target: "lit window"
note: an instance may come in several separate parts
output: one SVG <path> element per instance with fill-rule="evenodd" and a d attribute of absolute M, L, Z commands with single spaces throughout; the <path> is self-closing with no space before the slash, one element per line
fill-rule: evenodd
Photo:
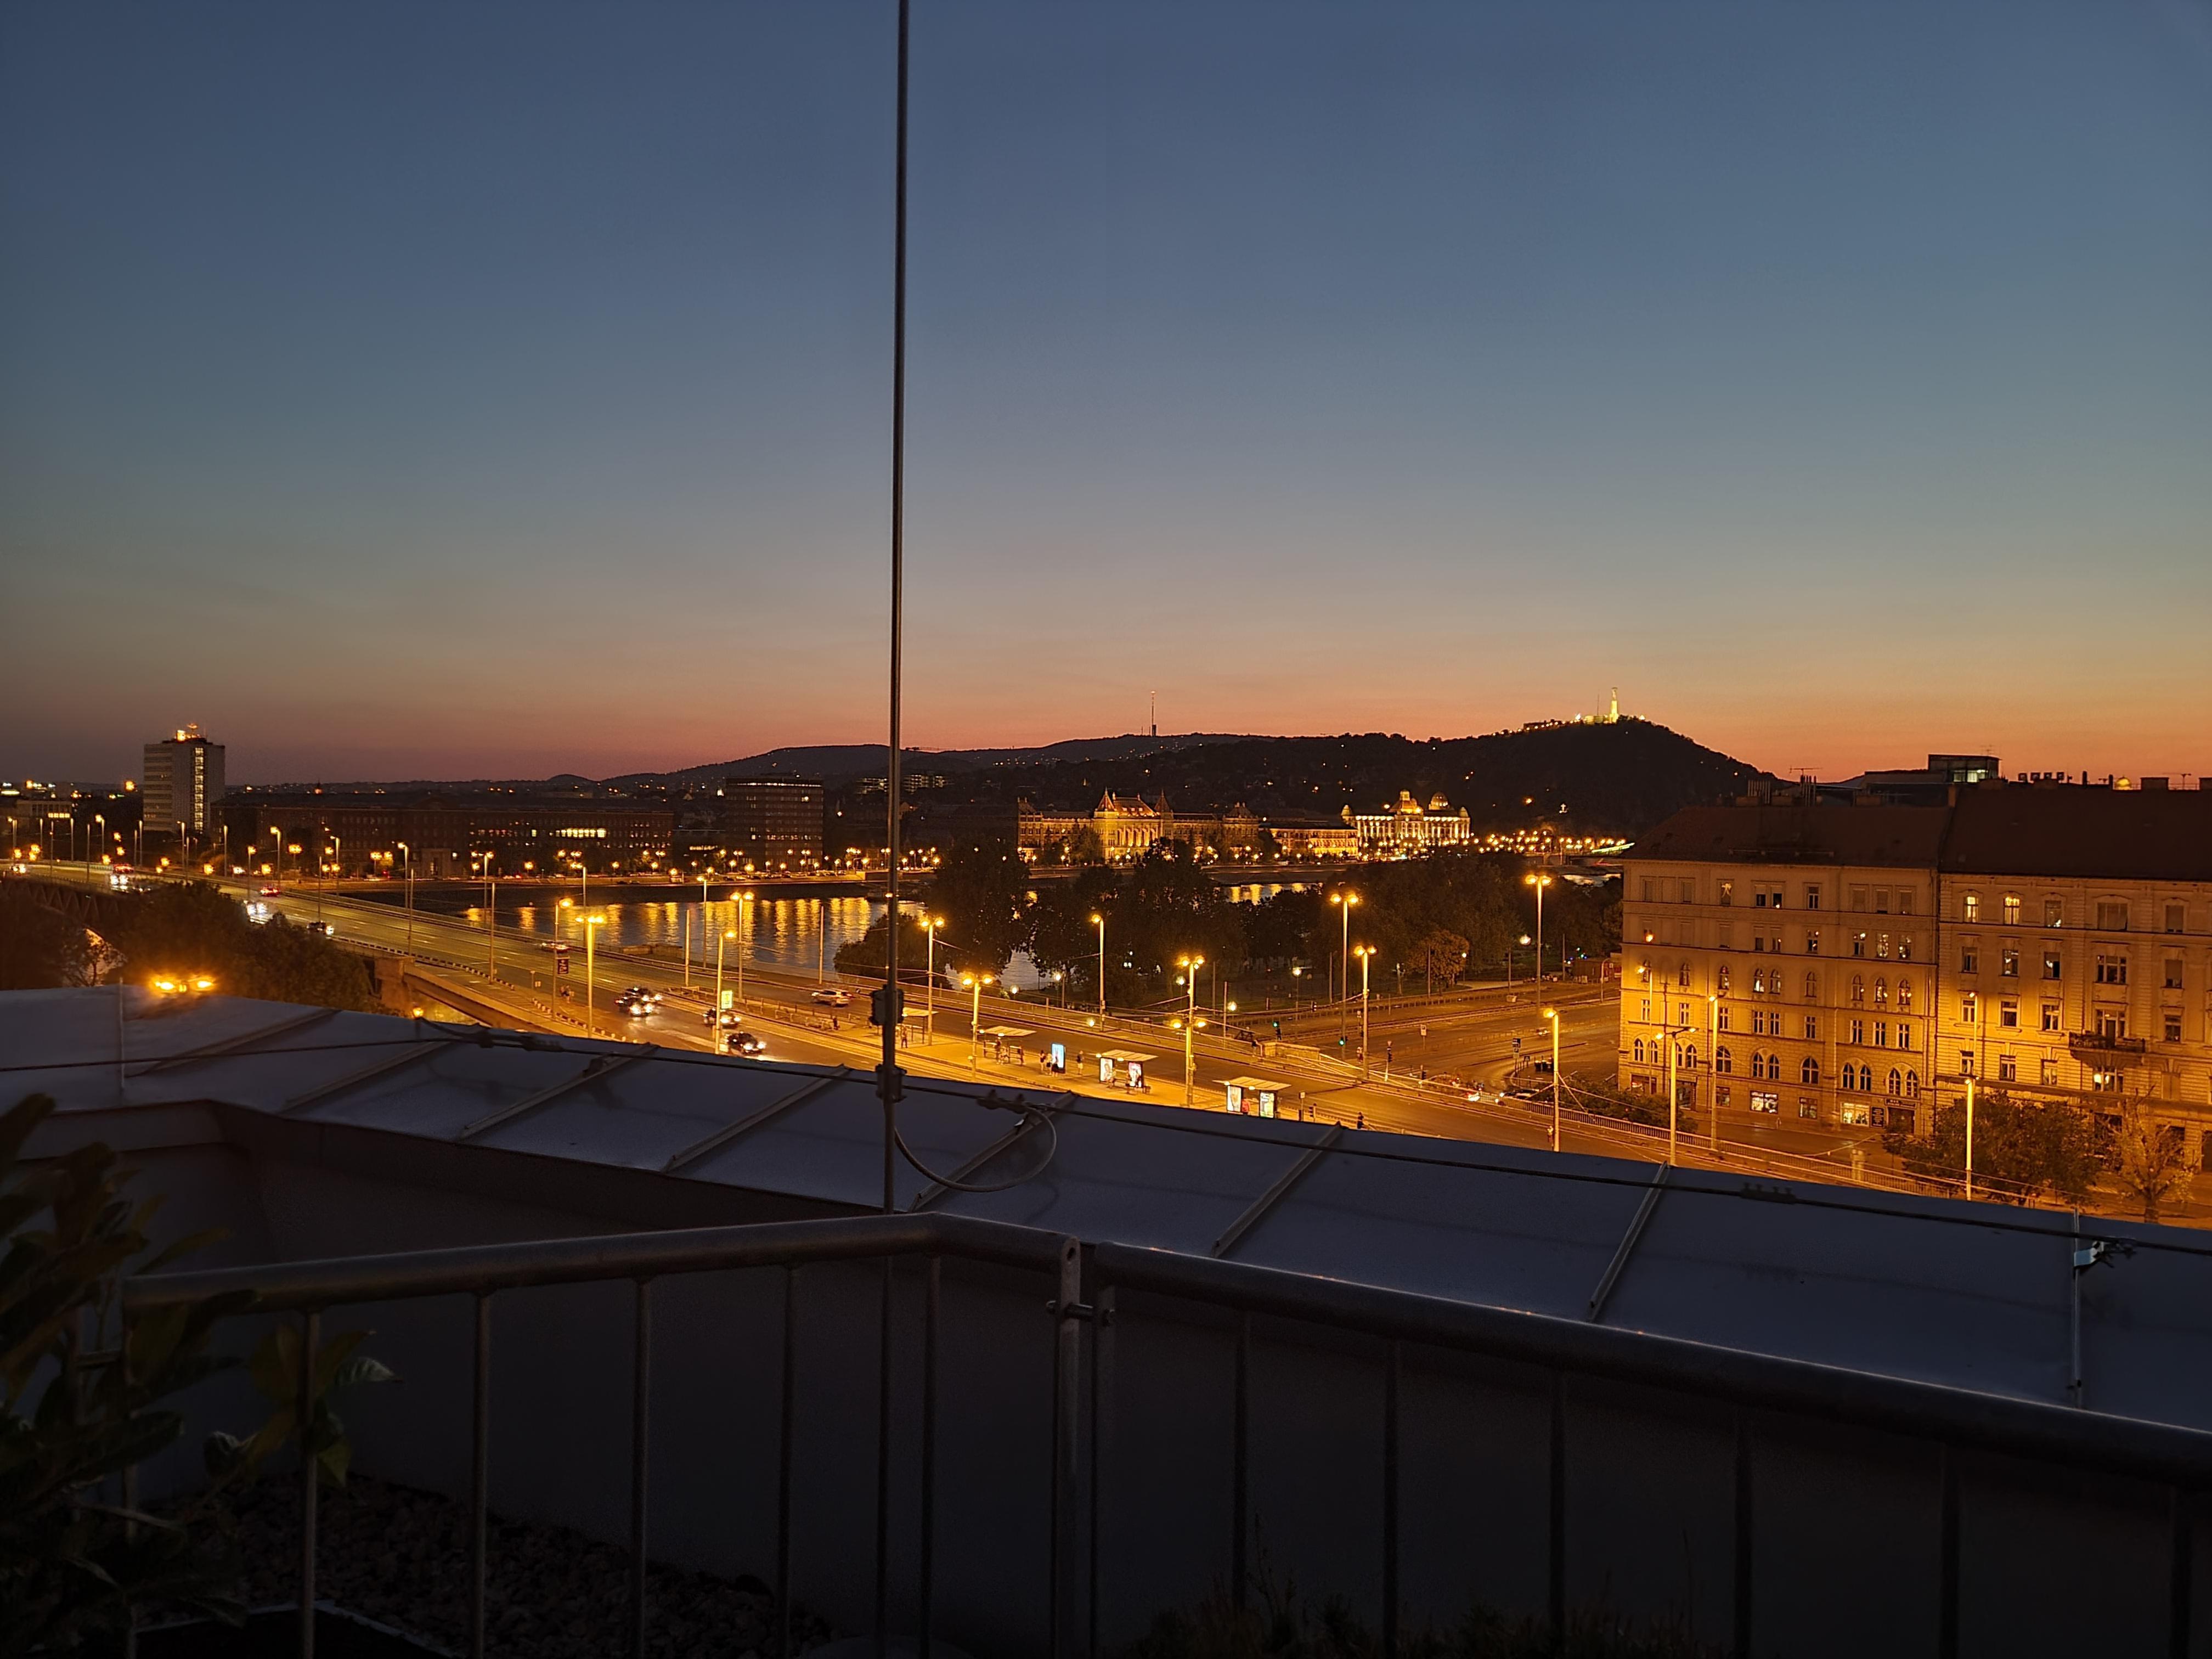
<path fill-rule="evenodd" d="M 1978 921 L 1979 916 L 1979 894 L 1969 892 L 1962 896 L 1961 912 L 1962 919 L 1970 922 Z"/>
<path fill-rule="evenodd" d="M 2019 975 L 2020 954 L 2017 949 L 2007 948 L 2001 951 L 1999 976 L 2016 978 Z"/>
<path fill-rule="evenodd" d="M 2177 1043 L 2182 1041 L 2183 1018 L 2179 1012 L 2167 1011 L 2163 1014 L 2163 1042 Z"/>
<path fill-rule="evenodd" d="M 2005 895 L 2002 901 L 2003 922 L 2009 926 L 2016 926 L 2021 922 L 2021 902 L 2017 895 Z"/>
<path fill-rule="evenodd" d="M 2045 1057 L 2039 1062 L 2039 1082 L 2045 1086 L 2056 1086 L 2058 1083 L 2058 1062 L 2055 1058 Z"/>
<path fill-rule="evenodd" d="M 2056 1033 L 2061 1030 L 2061 1004 L 2051 1001 L 2045 1001 L 2040 1006 L 2041 1020 L 2040 1030 L 2046 1033 Z"/>
<path fill-rule="evenodd" d="M 1805 954 L 1818 956 L 1820 952 L 1820 933 L 1817 930 L 1808 930 L 1805 938 Z"/>
<path fill-rule="evenodd" d="M 1959 1053 L 1959 1072 L 1962 1077 L 1972 1077 L 1975 1073 L 1974 1053 L 1969 1049 L 1960 1049 Z"/>
<path fill-rule="evenodd" d="M 1863 975 L 1854 975 L 1850 985 L 1850 1000 L 1853 1006 L 1863 1006 L 1866 1000 L 1866 984 Z"/>
<path fill-rule="evenodd" d="M 1963 994 L 1960 1000 L 1960 1018 L 1963 1024 L 1975 1024 L 1978 1017 L 1978 1000 L 1975 993 Z"/>
<path fill-rule="evenodd" d="M 1875 982 L 1874 997 L 1875 1005 L 1878 1007 L 1887 1007 L 1889 997 L 1888 985 L 1886 978 L 1877 977 Z"/>
<path fill-rule="evenodd" d="M 1901 1012 L 1911 1011 L 1913 1001 L 1912 982 L 1908 979 L 1900 979 L 1896 987 L 1897 1008 Z"/>

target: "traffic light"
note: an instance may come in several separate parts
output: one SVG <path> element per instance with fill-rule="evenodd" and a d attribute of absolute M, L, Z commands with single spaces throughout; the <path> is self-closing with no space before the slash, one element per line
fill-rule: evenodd
<path fill-rule="evenodd" d="M 877 1026 L 896 1026 L 903 1017 L 903 988 L 887 982 L 871 992 L 869 1024 Z"/>

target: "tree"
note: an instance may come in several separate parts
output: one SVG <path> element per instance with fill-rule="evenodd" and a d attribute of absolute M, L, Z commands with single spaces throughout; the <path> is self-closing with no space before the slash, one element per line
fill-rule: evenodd
<path fill-rule="evenodd" d="M 1025 940 L 1029 870 L 1009 842 L 995 839 L 953 848 L 944 855 L 932 878 L 927 899 L 932 911 L 944 918 L 938 954 L 951 956 L 962 968 L 996 974 L 1003 970 L 1013 951 Z"/>
<path fill-rule="evenodd" d="M 2122 1103 L 2118 1127 L 2111 1133 L 2110 1172 L 2123 1193 L 2141 1206 L 2145 1222 L 2158 1223 L 2166 1205 L 2178 1198 L 2185 1199 L 2199 1168 L 2199 1157 L 2190 1151 L 2185 1129 L 2157 1121 L 2145 1102 L 2130 1098 Z"/>
<path fill-rule="evenodd" d="M 1095 826 L 1088 823 L 1080 823 L 1066 839 L 1066 854 L 1068 862 L 1089 866 L 1104 866 L 1107 861 L 1107 854 L 1103 840 Z"/>
<path fill-rule="evenodd" d="M 176 883 L 122 900 L 112 938 L 135 979 L 167 973 L 185 975 L 205 973 L 216 978 L 217 990 L 228 994 L 352 1010 L 374 1011 L 380 1005 L 367 960 L 333 944 L 329 939 L 279 918 L 260 926 L 247 920 L 241 906 L 210 883 Z"/>
<path fill-rule="evenodd" d="M 1115 901 L 1112 921 L 1125 952 L 1150 990 L 1171 975 L 1176 960 L 1187 954 L 1202 954 L 1210 964 L 1221 965 L 1242 947 L 1242 927 L 1212 878 L 1200 868 L 1185 842 L 1158 843 L 1122 874 Z"/>
<path fill-rule="evenodd" d="M 1094 999 L 1097 990 L 1097 927 L 1090 918 L 1112 910 L 1117 885 L 1113 872 L 1101 866 L 1082 869 L 1072 880 L 1041 887 L 1037 901 L 1029 908 L 1025 947 L 1040 969 L 1066 972 L 1078 988 L 1086 988 Z"/>
<path fill-rule="evenodd" d="M 842 945 L 835 955 L 835 965 L 840 973 L 879 976 L 885 971 L 889 915 L 876 918 L 862 937 Z M 902 983 L 920 982 L 925 976 L 930 953 L 927 932 L 921 916 L 910 912 L 902 915 L 899 945 L 900 975 Z M 948 952 L 941 945 L 934 953 L 940 970 L 948 960 Z"/>
<path fill-rule="evenodd" d="M 94 982 L 95 960 L 86 928 L 40 902 L 23 888 L 12 884 L 0 889 L 0 990 L 52 988 Z"/>
<path fill-rule="evenodd" d="M 1470 951 L 1469 941 L 1462 936 L 1439 927 L 1431 928 L 1415 944 L 1408 966 L 1417 966 L 1423 974 L 1430 990 L 1439 981 L 1449 989 L 1467 967 Z"/>
<path fill-rule="evenodd" d="M 1974 1174 L 1978 1196 L 2021 1203 L 2046 1193 L 2077 1206 L 2084 1204 L 2107 1161 L 2107 1134 L 2091 1115 L 2069 1103 L 2017 1101 L 2001 1090 L 1978 1092 L 1974 1109 Z M 1930 1133 L 1925 1140 L 1893 1127 L 1884 1133 L 1884 1144 L 1914 1175 L 1958 1182 L 1966 1170 L 1966 1107 L 1961 1102 L 1936 1107 Z"/>

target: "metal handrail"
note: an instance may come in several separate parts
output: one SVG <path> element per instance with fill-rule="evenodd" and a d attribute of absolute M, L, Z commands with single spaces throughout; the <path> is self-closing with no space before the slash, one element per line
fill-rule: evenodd
<path fill-rule="evenodd" d="M 1237 1313 L 1233 1585 L 1241 1605 L 1245 1589 L 1249 1351 L 1254 1316 L 1360 1334 L 1384 1344 L 1383 1490 L 1398 1492 L 1397 1394 L 1407 1342 L 1523 1364 L 1548 1376 L 1551 1396 L 1550 1616 L 1559 1630 L 1565 1624 L 1565 1385 L 1571 1377 L 1602 1379 L 1697 1397 L 1732 1411 L 1735 1425 L 1736 1651 L 1751 1651 L 1752 1426 L 1760 1414 L 1830 1423 L 1918 1439 L 1939 1448 L 1942 1502 L 1939 1646 L 1955 1652 L 1958 1616 L 1958 1450 L 1991 1453 L 2148 1481 L 2172 1493 L 2175 1642 L 2186 1639 L 2191 1494 L 2212 1488 L 2212 1432 L 1519 1310 L 1177 1252 L 1104 1242 L 1085 1248 L 1066 1234 L 966 1217 L 927 1212 L 594 1237 L 160 1274 L 126 1280 L 122 1298 L 125 1318 L 226 1292 L 252 1291 L 257 1311 L 298 1311 L 312 1350 L 323 1310 L 344 1304 L 467 1294 L 476 1297 L 473 1653 L 483 1652 L 491 1296 L 501 1291 L 627 1279 L 636 1285 L 632 1462 L 633 1646 L 643 1652 L 650 1287 L 662 1275 L 780 1266 L 787 1269 L 777 1600 L 788 1632 L 794 1272 L 805 1265 L 919 1256 L 930 1261 L 925 1331 L 922 1620 L 926 1643 L 933 1484 L 939 1263 L 948 1256 L 1054 1274 L 1053 1653 L 1076 1651 L 1075 1504 L 1082 1468 L 1079 1425 L 1089 1427 L 1091 1613 L 1095 1632 L 1101 1441 L 1111 1414 L 1104 1336 L 1120 1291 L 1142 1291 Z M 301 1656 L 313 1655 L 314 1467 L 302 1466 Z M 1385 1653 L 1395 1652 L 1398 1529 L 1394 1500 L 1383 1522 Z M 1093 1320 L 1093 1412 L 1081 1411 L 1082 1325 Z"/>

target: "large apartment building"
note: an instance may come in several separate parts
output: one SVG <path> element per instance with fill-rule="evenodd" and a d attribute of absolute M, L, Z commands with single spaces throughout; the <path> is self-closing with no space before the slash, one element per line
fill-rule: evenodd
<path fill-rule="evenodd" d="M 1620 1069 L 1626 1086 L 1664 1097 L 1670 1060 L 1682 1103 L 1850 1126 L 1926 1128 L 1928 1105 L 1959 1096 L 1969 1075 L 2027 1096 L 2100 1103 L 2120 1092 L 2146 1097 L 2188 1133 L 2212 1127 L 2212 793 L 1989 783 L 1957 789 L 1941 807 L 1779 802 L 1689 809 L 1669 818 L 1632 852 L 1626 873 Z"/>
<path fill-rule="evenodd" d="M 225 792 L 224 746 L 207 740 L 196 725 L 175 730 L 174 736 L 144 744 L 140 787 L 143 823 L 149 832 L 203 839 L 219 821 L 219 807 Z"/>

